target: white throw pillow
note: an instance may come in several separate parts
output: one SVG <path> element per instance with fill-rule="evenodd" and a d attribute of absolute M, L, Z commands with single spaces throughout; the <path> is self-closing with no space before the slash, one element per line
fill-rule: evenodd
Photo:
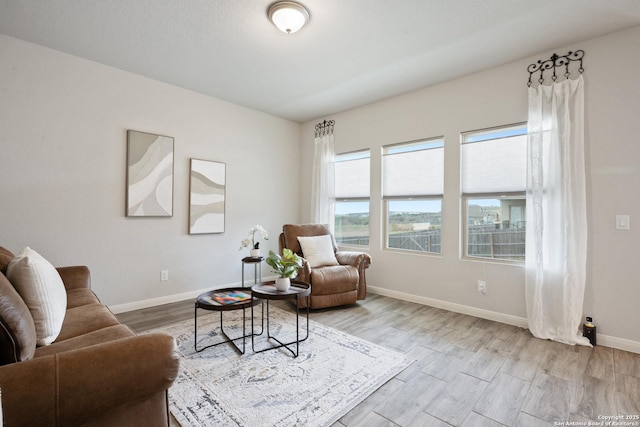
<path fill-rule="evenodd" d="M 66 290 L 63 282 L 58 272 L 48 261 L 35 251 L 27 247 L 15 258 L 9 264 L 7 270 L 7 277 L 16 289 L 29 309 L 34 320 L 36 331 L 36 345 L 41 346 L 51 344 L 59 335 L 66 312 L 67 301 Z"/>
<path fill-rule="evenodd" d="M 339 265 L 335 255 L 331 235 L 322 235 L 320 236 L 311 236 L 307 237 L 299 236 L 298 238 L 304 257 L 309 263 L 312 268 L 317 267 L 331 265 Z"/>

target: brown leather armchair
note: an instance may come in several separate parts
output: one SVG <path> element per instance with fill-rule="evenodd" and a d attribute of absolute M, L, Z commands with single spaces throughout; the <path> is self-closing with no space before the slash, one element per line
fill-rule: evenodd
<path fill-rule="evenodd" d="M 280 254 L 285 247 L 303 257 L 303 265 L 300 269 L 297 279 L 311 284 L 311 294 L 309 300 L 309 306 L 314 309 L 351 304 L 355 304 L 359 300 L 364 300 L 366 296 L 366 282 L 365 271 L 371 263 L 371 255 L 361 252 L 339 251 L 336 242 L 327 225 L 321 224 L 305 224 L 301 225 L 285 224 L 279 239 Z M 298 237 L 324 236 L 329 235 L 331 240 L 336 259 L 339 265 L 327 265 L 312 268 L 304 256 Z M 306 301 L 302 300 L 301 303 L 306 307 Z"/>

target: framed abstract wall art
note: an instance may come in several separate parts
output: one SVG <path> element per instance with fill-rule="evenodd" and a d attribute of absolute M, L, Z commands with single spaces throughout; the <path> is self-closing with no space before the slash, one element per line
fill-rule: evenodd
<path fill-rule="evenodd" d="M 202 160 L 192 158 L 190 169 L 190 197 L 189 220 L 189 234 L 223 233 L 225 229 L 226 164 L 221 162 Z"/>
<path fill-rule="evenodd" d="M 149 133 L 127 130 L 127 176 L 126 217 L 171 217 L 173 213 L 173 175 L 174 153 L 174 138 Z"/>

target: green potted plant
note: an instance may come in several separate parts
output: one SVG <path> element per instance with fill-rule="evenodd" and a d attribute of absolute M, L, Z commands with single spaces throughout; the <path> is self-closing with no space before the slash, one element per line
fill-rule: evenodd
<path fill-rule="evenodd" d="M 298 276 L 298 268 L 302 267 L 302 259 L 295 253 L 288 248 L 284 248 L 282 256 L 272 251 L 269 252 L 266 262 L 278 276 L 275 284 L 277 291 L 285 291 L 289 289 L 291 280 Z"/>

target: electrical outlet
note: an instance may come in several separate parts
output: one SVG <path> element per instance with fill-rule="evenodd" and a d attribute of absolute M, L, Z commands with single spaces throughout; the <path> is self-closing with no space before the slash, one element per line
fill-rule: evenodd
<path fill-rule="evenodd" d="M 628 215 L 616 215 L 616 229 L 619 230 L 630 230 L 630 216 Z"/>
<path fill-rule="evenodd" d="M 168 281 L 169 278 L 168 275 L 169 274 L 168 270 L 161 270 L 160 279 L 162 281 Z"/>
<path fill-rule="evenodd" d="M 477 285 L 478 292 L 483 295 L 486 295 L 487 291 L 487 286 L 486 281 L 480 280 L 478 280 Z"/>

